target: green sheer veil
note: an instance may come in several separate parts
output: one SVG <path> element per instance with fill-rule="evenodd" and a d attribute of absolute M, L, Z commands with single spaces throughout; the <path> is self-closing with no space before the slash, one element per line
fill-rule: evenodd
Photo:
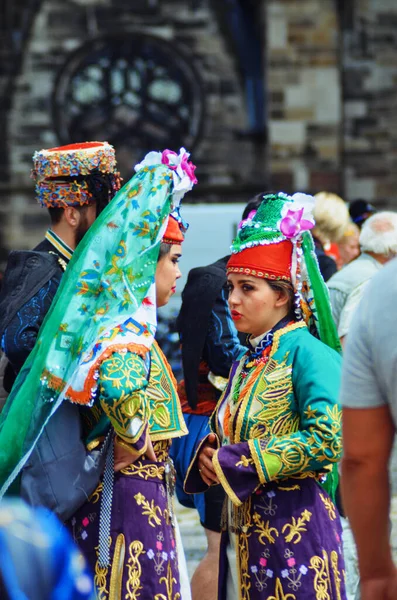
<path fill-rule="evenodd" d="M 49 311 L 40 330 L 37 342 L 19 374 L 0 417 L 0 499 L 21 471 L 48 421 L 64 400 L 89 405 L 93 403 L 96 394 L 99 364 L 111 353 L 120 349 L 131 349 L 143 356 L 150 349 L 156 330 L 156 304 L 154 279 L 161 240 L 171 212 L 177 209 L 181 198 L 196 182 L 193 165 L 188 160 L 189 154 L 182 148 L 179 154 L 169 151 L 149 153 L 143 162 L 135 167 L 137 173 L 117 194 L 91 227 L 74 253 Z"/>

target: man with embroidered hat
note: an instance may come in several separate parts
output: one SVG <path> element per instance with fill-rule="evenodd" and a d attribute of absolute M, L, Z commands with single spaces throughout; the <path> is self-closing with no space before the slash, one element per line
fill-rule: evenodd
<path fill-rule="evenodd" d="M 197 181 L 187 151 L 182 148 L 178 154 L 169 150 L 149 153 L 135 168 L 136 174 L 116 195 L 92 226 L 74 254 L 32 351 L 20 372 L 0 416 L 0 495 L 20 495 L 32 505 L 47 506 L 67 524 L 93 571 L 99 596 L 122 600 L 136 591 L 142 600 L 155 598 L 189 598 L 186 570 L 172 503 L 174 476 L 169 450 L 174 439 L 187 433 L 172 372 L 155 339 L 158 307 L 165 305 L 175 291 L 180 274 L 178 263 L 186 226 L 178 211 L 180 201 Z"/>
<path fill-rule="evenodd" d="M 51 223 L 43 241 L 32 251 L 15 251 L 10 254 L 0 297 L 0 336 L 2 349 L 8 361 L 4 376 L 4 388 L 9 392 L 18 373 L 35 344 L 40 327 L 48 311 L 73 252 L 97 217 L 120 187 L 120 177 L 117 171 L 114 148 L 106 142 L 87 142 L 37 151 L 34 155 L 32 176 L 36 184 L 35 188 L 36 198 L 40 205 L 48 209 Z"/>

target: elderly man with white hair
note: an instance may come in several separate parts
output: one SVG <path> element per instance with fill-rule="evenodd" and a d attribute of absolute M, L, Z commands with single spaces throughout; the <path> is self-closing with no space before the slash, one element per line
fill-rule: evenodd
<path fill-rule="evenodd" d="M 333 316 L 342 342 L 348 331 L 352 317 L 360 301 L 366 286 L 370 280 L 382 267 L 386 263 L 397 255 L 397 213 L 389 211 L 384 211 L 372 215 L 364 224 L 359 239 L 361 252 L 360 256 L 331 277 L 327 284 L 329 289 Z"/>

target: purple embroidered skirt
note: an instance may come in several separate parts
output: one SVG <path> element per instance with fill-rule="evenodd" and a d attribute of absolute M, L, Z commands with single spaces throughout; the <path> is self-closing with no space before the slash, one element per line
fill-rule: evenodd
<path fill-rule="evenodd" d="M 340 519 L 337 510 L 327 494 L 313 478 L 301 479 L 291 479 L 263 486 L 239 508 L 229 506 L 229 525 L 222 535 L 220 564 L 219 599 L 227 600 L 346 600 Z"/>
<path fill-rule="evenodd" d="M 180 591 L 178 560 L 175 533 L 172 523 L 170 500 L 166 485 L 165 474 L 166 462 L 154 462 L 143 459 L 115 474 L 113 492 L 110 540 L 110 553 L 111 561 L 109 567 L 99 567 L 98 559 L 99 523 L 102 487 L 102 482 L 87 503 L 81 507 L 67 525 L 94 572 L 97 591 L 99 600 L 115 600 L 128 599 L 151 600 L 156 597 L 161 598 L 178 598 Z"/>

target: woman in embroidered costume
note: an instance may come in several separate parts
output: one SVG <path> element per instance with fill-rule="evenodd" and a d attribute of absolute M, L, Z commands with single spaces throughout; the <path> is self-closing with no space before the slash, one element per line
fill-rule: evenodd
<path fill-rule="evenodd" d="M 32 354 L 22 369 L 1 418 L 0 429 L 0 498 L 15 480 L 29 458 L 42 431 L 61 404 L 66 401 L 80 404 L 88 449 L 99 447 L 106 438 L 108 448 L 103 480 L 88 501 L 80 507 L 67 524 L 94 571 L 98 597 L 110 600 L 168 598 L 177 599 L 181 597 L 180 567 L 184 552 L 178 553 L 178 536 L 172 505 L 174 475 L 168 454 L 172 438 L 187 434 L 170 366 L 154 340 L 156 325 L 156 306 L 168 303 L 180 274 L 178 264 L 185 227 L 178 210 L 180 200 L 196 181 L 188 153 L 182 148 L 179 155 L 170 151 L 149 153 L 143 162 L 135 167 L 137 174 L 120 191 L 94 224 L 74 254 Z"/>
<path fill-rule="evenodd" d="M 227 495 L 221 547 L 219 598 L 230 600 L 306 600 L 345 599 L 340 519 L 327 489 L 334 495 L 336 485 L 336 464 L 341 454 L 341 434 L 340 411 L 337 401 L 340 372 L 340 360 L 338 338 L 332 321 L 326 289 L 319 273 L 310 231 L 314 224 L 311 211 L 314 199 L 301 193 L 291 197 L 280 193 L 266 195 L 256 214 L 241 224 L 227 267 L 230 290 L 229 303 L 237 329 L 250 334 L 249 349 L 243 358 L 232 366 L 228 385 L 211 419 L 213 433 L 202 442 L 185 481 L 185 491 L 192 493 L 201 492 L 209 485 L 221 483 Z"/>

